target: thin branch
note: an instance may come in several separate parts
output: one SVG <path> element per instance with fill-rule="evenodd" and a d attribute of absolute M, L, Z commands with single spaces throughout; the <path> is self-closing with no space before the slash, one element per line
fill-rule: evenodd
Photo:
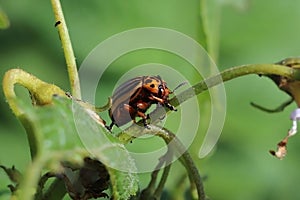
<path fill-rule="evenodd" d="M 183 102 L 184 102 L 196 95 L 201 93 L 209 88 L 241 76 L 249 75 L 250 74 L 267 75 L 271 74 L 283 76 L 292 79 L 300 79 L 300 71 L 287 66 L 272 64 L 254 64 L 252 65 L 244 65 L 236 67 L 233 67 L 218 74 L 201 81 L 190 88 L 177 95 L 176 98 L 171 99 L 170 102 L 173 106 L 177 106 Z"/>
<path fill-rule="evenodd" d="M 168 145 L 168 150 L 165 155 L 164 155 L 160 158 L 159 159 L 159 163 L 156 165 L 155 169 L 151 174 L 151 179 L 147 187 L 142 191 L 140 197 L 139 195 L 139 199 L 143 200 L 146 199 L 151 200 L 156 199 L 160 199 L 168 176 L 170 171 L 173 154 L 174 149 L 169 147 Z M 155 190 L 155 187 L 156 183 L 158 174 L 164 163 L 165 165 L 164 170 L 158 185 L 156 188 Z M 167 143 L 166 139 L 165 142 Z"/>
<path fill-rule="evenodd" d="M 67 27 L 64 17 L 61 5 L 59 0 L 51 0 L 52 5 L 55 17 L 55 21 L 56 21 L 55 25 L 58 29 L 58 31 L 62 45 L 64 51 L 69 77 L 70 82 L 71 92 L 73 96 L 74 97 L 78 99 L 82 99 L 81 98 L 80 84 L 77 69 L 76 62 L 72 46 Z"/>
<path fill-rule="evenodd" d="M 153 199 L 154 190 L 156 183 L 158 174 L 160 170 L 164 163 L 166 163 L 166 158 L 168 158 L 169 154 L 169 148 L 168 151 L 166 154 L 159 158 L 159 161 L 155 168 L 155 169 L 151 174 L 151 179 L 148 185 L 141 193 L 139 199 L 143 200 L 144 199 Z"/>
<path fill-rule="evenodd" d="M 268 113 L 272 113 L 281 112 L 289 105 L 293 102 L 294 102 L 294 99 L 292 98 L 288 100 L 289 101 L 284 102 L 280 105 L 277 108 L 273 109 L 266 108 L 255 103 L 251 102 L 250 105 L 258 109 Z"/>
<path fill-rule="evenodd" d="M 149 134 L 161 137 L 168 145 L 172 145 L 169 148 L 171 147 L 175 153 L 179 154 L 179 159 L 180 161 L 186 169 L 191 182 L 191 185 L 195 184 L 196 190 L 197 190 L 198 198 L 201 200 L 205 200 L 206 196 L 205 195 L 203 184 L 199 172 L 190 155 L 185 147 L 177 137 L 170 131 L 164 128 L 152 125 L 149 125 L 150 129 L 146 129 L 142 126 L 132 126 L 125 130 L 119 137 L 122 138 L 122 136 L 128 136 L 128 133 L 134 133 L 136 134 L 131 134 L 131 137 L 138 137 L 147 134 Z M 166 163 L 167 165 L 170 163 Z"/>
<path fill-rule="evenodd" d="M 163 175 L 162 173 L 161 179 L 153 195 L 155 199 L 161 199 L 161 195 L 163 191 L 165 184 L 171 168 L 171 164 L 166 165 L 163 171 Z M 166 162 L 166 163 L 170 163 L 172 161 L 168 159 Z M 171 158 L 172 160 L 172 157 L 170 156 L 166 158 Z"/>
<path fill-rule="evenodd" d="M 198 196 L 198 199 L 203 200 L 207 199 L 206 198 L 203 184 L 202 179 L 196 166 L 193 161 L 193 160 L 185 147 L 181 142 L 176 136 L 175 134 L 164 128 L 159 130 L 161 131 L 156 133 L 171 145 L 173 145 L 173 149 L 180 155 L 179 159 L 186 169 L 191 180 L 195 184 Z"/>

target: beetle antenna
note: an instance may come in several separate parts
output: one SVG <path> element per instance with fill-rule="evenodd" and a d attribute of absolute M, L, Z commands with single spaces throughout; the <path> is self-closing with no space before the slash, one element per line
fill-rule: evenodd
<path fill-rule="evenodd" d="M 172 92 L 176 92 L 174 91 L 185 85 L 189 82 L 185 81 L 179 84 L 179 85 L 174 88 Z"/>

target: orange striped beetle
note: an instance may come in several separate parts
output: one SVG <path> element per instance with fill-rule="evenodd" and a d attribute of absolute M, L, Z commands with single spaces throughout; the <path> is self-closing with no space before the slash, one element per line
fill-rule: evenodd
<path fill-rule="evenodd" d="M 145 114 L 145 113 L 152 104 L 159 104 L 168 108 L 172 110 L 176 111 L 176 108 L 169 103 L 169 94 L 172 93 L 166 85 L 166 82 L 162 80 L 160 76 L 138 76 L 140 77 L 133 78 L 120 85 L 115 91 L 112 96 L 112 106 L 109 111 L 109 114 L 112 121 L 108 129 L 111 130 L 114 125 L 121 126 L 133 120 L 135 122 L 135 117 L 141 117 L 143 121 L 144 126 L 148 127 L 146 119 L 147 120 L 150 116 Z"/>

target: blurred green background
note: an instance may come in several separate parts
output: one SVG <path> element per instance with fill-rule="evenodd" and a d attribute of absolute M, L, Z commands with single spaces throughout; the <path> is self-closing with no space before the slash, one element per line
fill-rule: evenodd
<path fill-rule="evenodd" d="M 294 103 L 283 112 L 275 114 L 268 114 L 253 108 L 248 104 L 252 101 L 270 108 L 276 107 L 290 97 L 278 90 L 271 80 L 253 75 L 249 75 L 226 83 L 227 107 L 227 115 L 223 131 L 217 146 L 209 156 L 200 160 L 197 156 L 201 141 L 195 140 L 190 150 L 202 175 L 206 175 L 205 188 L 209 197 L 214 200 L 248 200 L 252 199 L 265 200 L 300 199 L 298 188 L 300 184 L 300 160 L 298 155 L 300 143 L 297 135 L 289 141 L 289 155 L 282 161 L 270 156 L 268 150 L 276 148 L 276 144 L 284 137 L 291 124 L 289 114 L 296 107 Z M 217 61 L 219 69 L 223 70 L 234 66 L 252 63 L 272 63 L 287 57 L 298 56 L 300 52 L 299 24 L 300 14 L 300 1 L 288 0 L 221 0 L 209 2 L 209 8 L 206 13 L 202 13 L 209 22 L 210 33 L 212 37 L 213 55 L 219 55 Z M 181 1 L 163 0 L 143 1 L 139 0 L 123 1 L 119 0 L 109 1 L 70 1 L 62 1 L 62 6 L 64 11 L 77 60 L 78 66 L 95 46 L 107 38 L 119 32 L 138 27 L 163 27 L 180 31 L 203 44 L 203 34 L 201 18 L 201 2 L 197 0 Z M 7 14 L 11 24 L 7 30 L 0 30 L 0 78 L 10 68 L 21 68 L 48 82 L 57 84 L 67 91 L 69 90 L 68 79 L 62 50 L 57 31 L 54 27 L 54 19 L 50 1 L 0 0 L 0 8 Z M 0 93 L 0 164 L 7 166 L 14 165 L 23 172 L 30 160 L 30 155 L 25 131 L 10 111 L 2 93 Z M 111 92 L 115 80 L 110 78 L 119 72 L 118 76 L 122 75 L 117 68 L 123 64 L 127 66 L 141 64 L 145 62 L 158 62 L 179 68 L 185 62 L 171 56 L 162 56 L 153 52 L 141 57 L 138 52 L 136 56 L 116 62 L 107 73 L 105 78 L 107 86 L 97 104 L 102 105 Z M 167 183 L 169 191 L 176 190 L 176 183 L 185 170 L 176 162 Z M 10 183 L 4 172 L 0 170 L 0 193 L 7 191 L 6 185 Z M 21 98 L 28 99 L 28 93 L 22 88 L 16 88 Z M 145 174 L 140 176 L 142 188 L 146 185 L 149 175 Z M 205 102 L 201 107 L 209 115 L 207 106 Z M 205 131 L 205 127 L 201 127 L 199 134 Z M 208 120 L 203 117 L 203 123 Z M 203 99 L 208 94 L 203 94 Z"/>

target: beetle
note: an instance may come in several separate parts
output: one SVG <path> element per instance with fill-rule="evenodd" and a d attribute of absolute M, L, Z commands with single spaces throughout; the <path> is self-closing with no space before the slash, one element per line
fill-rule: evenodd
<path fill-rule="evenodd" d="M 131 79 L 125 82 L 118 87 L 114 92 L 111 99 L 112 101 L 112 105 L 109 111 L 109 115 L 112 121 L 110 125 L 107 127 L 110 131 L 115 124 L 118 128 L 119 127 L 131 121 L 136 122 L 135 119 L 137 117 L 141 117 L 143 121 L 144 126 L 148 128 L 147 121 L 150 115 L 144 114 L 152 104 L 159 104 L 170 109 L 170 110 L 177 111 L 177 109 L 169 103 L 169 96 L 172 92 L 167 86 L 166 82 L 158 75 L 156 76 L 139 76 Z"/>

